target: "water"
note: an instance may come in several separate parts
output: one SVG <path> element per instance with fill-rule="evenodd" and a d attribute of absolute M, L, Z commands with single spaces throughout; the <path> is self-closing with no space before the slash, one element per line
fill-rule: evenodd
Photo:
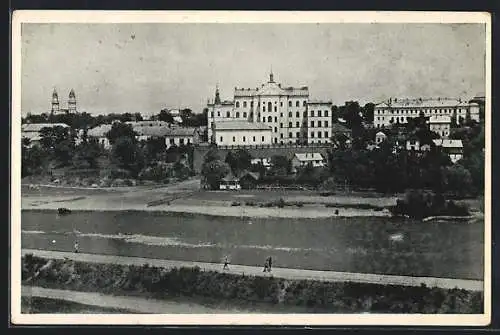
<path fill-rule="evenodd" d="M 275 266 L 307 269 L 422 276 L 448 277 L 468 279 L 482 279 L 483 269 L 484 232 L 482 224 L 468 224 L 463 222 L 425 223 L 409 220 L 374 217 L 335 217 L 324 219 L 299 219 L 220 217 L 192 214 L 126 211 L 122 212 L 75 212 L 66 216 L 59 216 L 53 211 L 30 210 L 22 212 L 22 247 L 27 248 L 66 251 L 71 251 L 77 235 L 81 252 L 208 262 L 220 262 L 227 254 L 233 264 L 262 266 L 266 256 L 272 256 Z"/>

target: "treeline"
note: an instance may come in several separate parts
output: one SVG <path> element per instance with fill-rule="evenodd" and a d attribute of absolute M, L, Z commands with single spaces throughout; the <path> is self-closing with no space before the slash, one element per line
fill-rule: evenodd
<path fill-rule="evenodd" d="M 94 116 L 86 112 L 80 113 L 71 113 L 51 115 L 47 113 L 37 114 L 28 114 L 26 117 L 22 118 L 22 123 L 65 123 L 73 129 L 90 129 L 103 124 L 110 124 L 114 121 L 126 122 L 133 121 L 143 121 L 147 119 L 163 121 L 174 124 L 174 118 L 169 110 L 162 110 L 161 112 L 150 117 L 145 117 L 138 113 L 126 113 L 118 114 L 112 113 L 105 115 L 100 115 Z M 186 108 L 179 111 L 182 121 L 181 125 L 187 127 L 198 127 L 207 125 L 207 112 L 199 113 L 193 113 L 191 109 Z"/>
<path fill-rule="evenodd" d="M 77 262 L 66 260 L 48 260 L 28 255 L 22 257 L 22 283 L 44 287 L 89 292 L 100 292 L 106 294 L 136 294 L 148 297 L 165 298 L 178 296 L 195 297 L 207 297 L 233 301 L 244 301 L 297 306 L 317 307 L 329 312 L 338 313 L 358 313 L 362 312 L 383 313 L 411 313 L 440 314 L 451 313 L 478 314 L 483 312 L 483 293 L 457 289 L 428 288 L 424 285 L 417 287 L 346 282 L 324 282 L 309 280 L 288 280 L 271 277 L 249 276 L 208 271 L 202 271 L 198 268 L 181 268 L 165 269 L 146 265 L 142 266 L 111 264 L 100 264 Z"/>
<path fill-rule="evenodd" d="M 85 131 L 78 144 L 75 130 L 61 127 L 51 127 L 43 128 L 40 132 L 40 145 L 30 145 L 29 139 L 24 139 L 22 145 L 22 176 L 39 175 L 50 172 L 51 170 L 63 168 L 67 170 L 101 170 L 107 178 L 116 179 L 122 179 L 129 178 L 168 182 L 170 178 L 184 179 L 192 175 L 193 152 L 194 148 L 190 144 L 180 146 L 172 145 L 167 150 L 164 138 L 150 139 L 143 141 L 137 141 L 135 132 L 131 126 L 123 123 L 115 123 L 106 135 L 111 144 L 111 150 L 106 150 L 94 139 L 87 136 Z"/>

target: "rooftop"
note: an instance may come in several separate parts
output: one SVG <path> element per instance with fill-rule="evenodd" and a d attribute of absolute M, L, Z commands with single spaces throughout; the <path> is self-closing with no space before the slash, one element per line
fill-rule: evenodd
<path fill-rule="evenodd" d="M 471 103 L 457 99 L 451 98 L 429 98 L 407 99 L 399 99 L 395 98 L 385 102 L 380 103 L 375 107 L 380 108 L 390 107 L 395 108 L 408 108 L 417 107 L 421 108 L 444 107 L 453 107 L 474 105 L 477 103 Z"/>
<path fill-rule="evenodd" d="M 323 156 L 320 153 L 316 152 L 314 153 L 295 153 L 294 157 L 295 157 L 300 161 L 314 161 L 323 160 Z"/>
<path fill-rule="evenodd" d="M 429 117 L 429 123 L 440 123 L 447 124 L 451 123 L 451 117 L 447 116 L 441 116 L 433 115 Z"/>
<path fill-rule="evenodd" d="M 58 126 L 66 128 L 70 126 L 64 123 L 31 123 L 29 124 L 23 124 L 21 128 L 23 132 L 39 132 L 41 129 L 46 128 L 58 127 Z"/>
<path fill-rule="evenodd" d="M 462 140 L 444 139 L 434 139 L 433 141 L 436 146 L 440 146 L 448 148 L 463 148 Z"/>

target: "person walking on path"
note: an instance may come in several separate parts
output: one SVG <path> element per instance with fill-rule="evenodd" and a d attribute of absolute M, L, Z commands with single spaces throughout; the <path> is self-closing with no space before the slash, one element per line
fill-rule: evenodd
<path fill-rule="evenodd" d="M 268 272 L 271 272 L 272 268 L 272 258 L 270 255 L 268 258 Z"/>
<path fill-rule="evenodd" d="M 79 245 L 78 241 L 75 241 L 74 246 L 74 253 L 78 253 L 79 251 Z"/>
<path fill-rule="evenodd" d="M 269 268 L 269 260 L 270 259 L 266 258 L 264 266 L 263 272 L 267 272 Z"/>
<path fill-rule="evenodd" d="M 227 256 L 225 256 L 223 270 L 229 270 L 228 263 L 229 265 L 229 261 Z"/>

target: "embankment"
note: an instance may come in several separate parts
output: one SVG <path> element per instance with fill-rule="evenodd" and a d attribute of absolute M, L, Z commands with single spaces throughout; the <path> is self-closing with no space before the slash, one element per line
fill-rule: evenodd
<path fill-rule="evenodd" d="M 415 287 L 346 282 L 327 282 L 307 280 L 289 280 L 271 277 L 261 277 L 201 270 L 197 268 L 181 268 L 165 269 L 146 265 L 140 266 L 76 262 L 78 261 L 39 258 L 29 254 L 22 257 L 22 285 L 33 285 L 43 287 L 118 295 L 132 295 L 162 299 L 175 296 L 198 297 L 207 297 L 232 301 L 240 301 L 297 306 L 319 307 L 333 313 L 358 313 L 362 312 L 381 313 L 457 313 L 470 314 L 483 313 L 483 293 L 457 289 L 429 288 L 425 286 Z"/>

